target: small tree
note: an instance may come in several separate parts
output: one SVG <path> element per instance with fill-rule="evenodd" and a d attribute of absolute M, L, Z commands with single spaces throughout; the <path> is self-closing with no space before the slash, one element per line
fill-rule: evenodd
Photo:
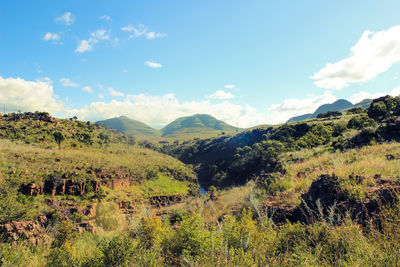
<path fill-rule="evenodd" d="M 53 135 L 55 139 L 56 143 L 57 142 L 59 149 L 61 149 L 61 145 L 62 141 L 66 140 L 65 139 L 64 135 L 60 132 L 55 132 Z"/>

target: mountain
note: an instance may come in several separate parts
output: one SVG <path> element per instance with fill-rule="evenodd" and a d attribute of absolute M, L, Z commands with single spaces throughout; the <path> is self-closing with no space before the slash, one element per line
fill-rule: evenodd
<path fill-rule="evenodd" d="M 330 111 L 339 111 L 351 108 L 356 106 L 367 107 L 369 106 L 371 100 L 367 99 L 364 100 L 354 105 L 350 102 L 344 99 L 340 99 L 331 104 L 325 104 L 320 106 L 314 113 L 306 114 L 294 117 L 293 117 L 287 121 L 287 123 L 294 122 L 295 122 L 308 119 L 315 118 L 319 115 L 318 114 L 324 113 Z"/>
<path fill-rule="evenodd" d="M 347 109 L 353 107 L 353 104 L 350 102 L 344 99 L 340 99 L 331 104 L 325 104 L 320 106 L 313 114 L 316 117 L 318 114 L 323 113 L 330 111 L 339 111 L 345 109 Z"/>
<path fill-rule="evenodd" d="M 360 102 L 354 105 L 353 107 L 357 107 L 368 108 L 372 102 L 374 100 L 372 99 L 365 99 Z"/>
<path fill-rule="evenodd" d="M 160 137 L 160 131 L 152 128 L 149 126 L 139 121 L 131 119 L 125 116 L 121 116 L 119 117 L 113 118 L 101 121 L 96 122 L 97 124 L 101 124 L 106 126 L 117 130 L 129 136 L 140 137 Z"/>
<path fill-rule="evenodd" d="M 205 114 L 196 114 L 196 115 L 185 117 L 179 118 L 169 124 L 161 130 L 162 134 L 162 137 L 175 137 L 184 135 L 213 134 L 217 134 L 223 132 L 229 133 L 234 132 L 238 129 L 237 128 L 228 124 L 209 115 Z"/>

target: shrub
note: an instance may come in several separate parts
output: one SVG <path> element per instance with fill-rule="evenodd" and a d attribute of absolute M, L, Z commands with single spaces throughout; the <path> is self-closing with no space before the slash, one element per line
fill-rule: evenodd
<path fill-rule="evenodd" d="M 351 115 L 352 114 L 360 114 L 366 112 L 366 109 L 361 107 L 353 107 L 355 108 L 351 108 L 347 110 L 347 114 Z"/>
<path fill-rule="evenodd" d="M 162 245 L 164 256 L 166 260 L 167 264 L 173 265 L 177 265 L 181 262 L 183 257 L 190 259 L 194 259 L 201 255 L 206 251 L 207 246 L 206 239 L 207 241 L 208 232 L 202 228 L 202 221 L 199 215 L 191 215 L 183 218 L 177 230 L 171 236 L 164 239 Z"/>
<path fill-rule="evenodd" d="M 342 112 L 338 111 L 329 111 L 327 112 L 318 114 L 317 117 L 318 118 L 326 118 L 335 117 L 342 116 Z"/>
<path fill-rule="evenodd" d="M 376 122 L 372 119 L 365 115 L 361 115 L 363 116 L 357 116 L 350 119 L 347 125 L 348 128 L 357 129 L 357 130 L 361 130 L 368 127 L 372 127 L 376 125 Z"/>

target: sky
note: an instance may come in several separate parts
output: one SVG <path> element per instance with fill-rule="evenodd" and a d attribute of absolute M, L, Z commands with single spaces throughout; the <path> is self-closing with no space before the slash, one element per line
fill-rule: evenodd
<path fill-rule="evenodd" d="M 179 117 L 205 112 L 238 127 L 283 123 L 293 116 L 314 112 L 318 106 L 343 98 L 355 103 L 364 99 L 389 94 L 400 95 L 400 0 L 344 0 L 328 1 L 312 0 L 280 1 L 258 0 L 204 0 L 200 1 L 172 0 L 123 1 L 53 0 L 19 1 L 0 0 L 0 112 L 45 110 L 58 117 L 77 117 L 82 120 L 95 121 L 125 115 L 159 129 Z"/>

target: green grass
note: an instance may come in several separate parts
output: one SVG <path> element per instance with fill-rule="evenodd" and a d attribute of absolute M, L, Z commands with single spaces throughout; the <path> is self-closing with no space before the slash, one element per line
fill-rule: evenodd
<path fill-rule="evenodd" d="M 132 136 L 138 138 L 151 138 L 160 137 L 161 133 L 159 130 L 151 128 L 151 127 L 139 121 L 134 120 L 129 118 L 125 116 L 120 116 L 122 117 L 113 118 L 101 121 L 95 122 L 106 126 L 117 130 L 129 136 Z"/>
<path fill-rule="evenodd" d="M 158 174 L 156 179 L 146 180 L 144 185 L 140 188 L 146 193 L 144 194 L 150 197 L 152 196 L 167 195 L 186 195 L 188 192 L 188 183 L 175 180 L 168 176 L 162 174 Z"/>

